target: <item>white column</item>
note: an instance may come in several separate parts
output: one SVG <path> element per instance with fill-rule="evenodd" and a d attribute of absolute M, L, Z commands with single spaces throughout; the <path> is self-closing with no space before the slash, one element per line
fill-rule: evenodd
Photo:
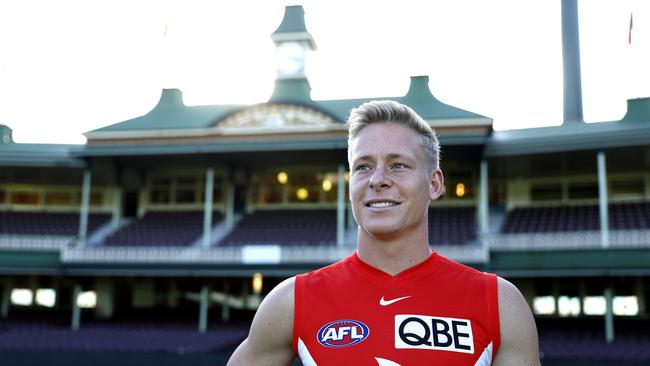
<path fill-rule="evenodd" d="M 208 319 L 209 297 L 209 286 L 205 285 L 201 288 L 200 298 L 199 321 L 199 332 L 204 333 L 207 331 L 208 325 Z"/>
<path fill-rule="evenodd" d="M 72 308 L 72 315 L 71 326 L 72 330 L 78 330 L 80 326 L 81 310 L 78 304 L 78 299 L 80 295 L 82 290 L 80 284 L 76 284 L 73 291 Z"/>
<path fill-rule="evenodd" d="M 605 300 L 606 302 L 605 325 L 605 331 L 606 339 L 607 343 L 612 343 L 615 338 L 614 327 L 613 306 L 612 291 L 611 287 L 607 287 L 604 291 Z"/>
<path fill-rule="evenodd" d="M 224 281 L 224 300 L 222 304 L 221 318 L 222 322 L 229 322 L 230 320 L 230 284 L 229 282 L 226 278 Z"/>
<path fill-rule="evenodd" d="M 599 191 L 600 225 L 600 230 L 601 244 L 602 248 L 609 248 L 609 237 L 608 214 L 608 204 L 607 179 L 605 153 L 601 151 L 597 154 L 598 168 Z"/>
<path fill-rule="evenodd" d="M 342 247 L 345 243 L 345 210 L 346 206 L 345 193 L 345 181 L 344 177 L 345 169 L 345 165 L 341 163 L 338 167 L 338 174 L 337 197 L 337 246 Z"/>
<path fill-rule="evenodd" d="M 226 204 L 225 225 L 227 230 L 232 229 L 234 225 L 235 205 L 235 188 L 233 172 L 231 171 L 227 180 L 226 199 Z"/>
<path fill-rule="evenodd" d="M 114 230 L 117 228 L 121 219 L 122 213 L 122 188 L 118 186 L 113 188 L 113 197 L 112 212 L 111 226 Z"/>
<path fill-rule="evenodd" d="M 82 198 L 80 214 L 80 218 L 79 231 L 78 235 L 79 237 L 79 247 L 85 247 L 86 243 L 88 222 L 89 204 L 91 185 L 91 173 L 90 169 L 86 169 L 83 175 Z"/>
<path fill-rule="evenodd" d="M 212 222 L 213 202 L 214 174 L 214 170 L 212 167 L 208 167 L 206 173 L 205 189 L 204 202 L 204 212 L 203 235 L 203 248 L 209 248 L 211 243 Z"/>

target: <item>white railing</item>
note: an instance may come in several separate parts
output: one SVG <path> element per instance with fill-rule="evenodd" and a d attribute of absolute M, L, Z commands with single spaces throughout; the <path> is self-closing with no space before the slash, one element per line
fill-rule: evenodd
<path fill-rule="evenodd" d="M 61 258 L 62 262 L 87 263 L 194 263 L 198 264 L 202 263 L 229 264 L 241 262 L 241 250 L 237 248 L 204 249 L 195 247 L 105 247 L 83 248 L 67 248 L 61 251 Z"/>
<path fill-rule="evenodd" d="M 18 235 L 0 234 L 0 249 L 8 250 L 52 251 L 53 250 L 57 251 L 72 245 L 75 241 L 77 237 L 71 236 L 34 235 Z"/>
<path fill-rule="evenodd" d="M 577 231 L 573 232 L 535 233 L 524 233 L 498 234 L 492 235 L 487 239 L 491 250 L 565 250 L 588 249 L 598 249 L 602 248 L 600 231 Z M 621 249 L 640 248 L 650 248 L 650 230 L 615 230 L 609 232 L 609 248 Z"/>
<path fill-rule="evenodd" d="M 284 247 L 276 246 L 277 255 L 271 255 L 273 259 L 248 257 L 246 247 L 212 248 L 207 249 L 180 247 L 106 247 L 84 248 L 64 248 L 61 253 L 61 260 L 65 263 L 72 263 L 157 264 L 253 264 L 333 263 L 350 255 L 356 248 L 348 246 L 341 247 L 331 246 L 298 246 Z M 476 245 L 464 246 L 450 246 L 433 247 L 439 253 L 451 259 L 467 263 L 485 263 L 488 259 L 487 252 L 481 247 Z"/>
<path fill-rule="evenodd" d="M 63 263 L 128 263 L 163 264 L 167 263 L 226 264 L 281 264 L 304 263 L 331 263 L 346 257 L 354 251 L 354 246 L 292 246 L 288 247 L 274 246 L 267 246 L 266 251 L 255 255 L 256 247 L 216 247 L 205 249 L 198 247 L 98 247 L 77 248 L 75 237 L 64 236 L 6 235 L 0 235 L 0 250 L 59 251 Z M 578 232 L 498 234 L 487 237 L 487 243 L 491 251 L 560 250 L 581 250 L 602 248 L 599 231 L 584 231 Z M 451 259 L 465 263 L 488 263 L 490 253 L 481 245 L 449 245 L 432 247 L 439 253 Z M 615 249 L 630 248 L 650 248 L 650 230 L 619 230 L 609 232 L 609 248 Z M 264 252 L 273 254 L 266 258 Z"/>

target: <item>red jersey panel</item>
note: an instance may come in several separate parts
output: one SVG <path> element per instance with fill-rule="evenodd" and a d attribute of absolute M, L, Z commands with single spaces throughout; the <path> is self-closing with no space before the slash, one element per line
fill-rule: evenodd
<path fill-rule="evenodd" d="M 395 366 L 428 365 L 490 365 L 498 349 L 500 342 L 496 275 L 480 272 L 434 253 L 425 261 L 394 276 L 390 275 L 362 262 L 355 253 L 346 259 L 313 272 L 297 276 L 295 283 L 295 302 L 293 346 L 304 366 L 351 365 Z"/>

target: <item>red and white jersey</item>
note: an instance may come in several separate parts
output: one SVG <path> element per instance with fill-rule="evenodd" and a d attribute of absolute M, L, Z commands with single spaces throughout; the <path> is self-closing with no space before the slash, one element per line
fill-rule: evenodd
<path fill-rule="evenodd" d="M 392 276 L 361 261 L 355 253 L 344 260 L 310 273 L 297 276 L 295 283 L 295 305 L 293 339 L 293 347 L 305 366 L 350 365 L 396 366 L 427 365 L 490 365 L 498 349 L 500 341 L 498 308 L 497 277 L 454 262 L 434 253 L 425 261 L 396 275 Z"/>

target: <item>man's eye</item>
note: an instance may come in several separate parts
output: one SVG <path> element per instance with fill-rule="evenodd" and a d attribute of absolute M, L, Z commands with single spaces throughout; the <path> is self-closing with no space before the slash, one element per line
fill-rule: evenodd
<path fill-rule="evenodd" d="M 368 169 L 369 169 L 368 165 L 359 165 L 355 167 L 355 171 L 364 171 Z"/>
<path fill-rule="evenodd" d="M 393 166 L 393 168 L 402 169 L 408 167 L 405 164 L 401 163 L 394 163 Z"/>

